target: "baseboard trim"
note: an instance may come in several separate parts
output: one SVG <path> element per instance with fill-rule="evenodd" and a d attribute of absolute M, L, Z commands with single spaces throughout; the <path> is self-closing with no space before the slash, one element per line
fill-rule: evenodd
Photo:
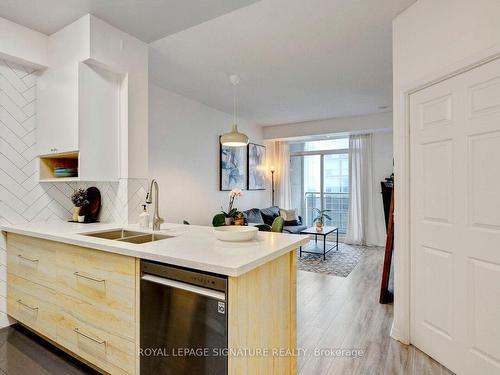
<path fill-rule="evenodd" d="M 406 345 L 410 345 L 410 342 L 409 337 L 407 337 L 400 332 L 397 328 L 396 329 L 393 322 L 390 333 L 390 337 Z"/>

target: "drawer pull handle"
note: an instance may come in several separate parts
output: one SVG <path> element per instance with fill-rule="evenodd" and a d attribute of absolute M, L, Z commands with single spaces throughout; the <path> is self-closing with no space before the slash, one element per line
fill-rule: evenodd
<path fill-rule="evenodd" d="M 79 330 L 78 328 L 74 328 L 74 330 L 73 331 L 79 335 L 80 335 L 100 345 L 105 345 L 106 347 L 106 341 L 104 340 L 99 340 L 92 337 L 80 331 Z"/>
<path fill-rule="evenodd" d="M 24 256 L 20 254 L 18 254 L 18 257 L 21 259 L 31 262 L 36 263 L 40 261 L 37 259 L 31 259 Z"/>
<path fill-rule="evenodd" d="M 94 278 L 93 277 L 81 274 L 77 271 L 78 272 L 74 272 L 74 274 L 76 277 L 80 277 L 89 280 L 94 281 L 100 283 L 104 283 L 105 281 L 104 279 L 100 279 Z"/>
<path fill-rule="evenodd" d="M 38 307 L 34 307 L 29 305 L 25 303 L 20 299 L 16 301 L 18 302 L 18 303 L 23 306 L 34 311 L 36 311 L 40 308 Z"/>

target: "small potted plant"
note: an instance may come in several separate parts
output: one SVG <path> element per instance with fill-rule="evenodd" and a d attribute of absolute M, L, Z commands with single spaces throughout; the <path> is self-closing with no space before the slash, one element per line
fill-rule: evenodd
<path fill-rule="evenodd" d="M 331 212 L 331 210 L 325 209 L 322 210 L 317 208 L 313 208 L 313 210 L 316 214 L 316 216 L 313 220 L 314 223 L 316 223 L 316 230 L 320 233 L 323 229 L 323 227 L 325 219 L 331 220 L 331 217 L 326 213 Z"/>
<path fill-rule="evenodd" d="M 84 222 L 85 218 L 85 216 L 84 215 L 80 215 L 81 211 L 81 208 L 90 203 L 87 199 L 87 194 L 85 190 L 83 189 L 78 189 L 72 194 L 71 198 L 72 202 L 75 206 L 73 210 L 73 221 L 76 222 Z"/>
<path fill-rule="evenodd" d="M 235 215 L 234 218 L 234 224 L 236 225 L 240 225 L 240 226 L 244 225 L 244 215 L 243 213 L 238 211 Z"/>
<path fill-rule="evenodd" d="M 224 214 L 225 218 L 225 225 L 231 225 L 233 221 L 234 218 L 238 212 L 237 208 L 233 207 L 235 200 L 243 195 L 242 190 L 238 188 L 233 188 L 229 193 L 229 200 L 228 209 L 229 210 L 225 211 L 222 210 L 222 214 Z"/>

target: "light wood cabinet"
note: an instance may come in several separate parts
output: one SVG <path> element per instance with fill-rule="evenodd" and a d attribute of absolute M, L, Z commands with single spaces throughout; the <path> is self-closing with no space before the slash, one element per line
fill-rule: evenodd
<path fill-rule="evenodd" d="M 7 311 L 12 317 L 52 340 L 56 340 L 56 330 L 60 315 L 57 305 L 57 295 L 56 291 L 18 276 L 12 273 L 8 273 L 7 280 L 8 285 L 7 304 Z"/>
<path fill-rule="evenodd" d="M 296 356 L 292 355 L 296 347 L 296 251 L 292 251 L 238 277 L 230 277 L 228 281 L 228 346 L 236 353 L 239 348 L 258 350 L 267 349 L 269 355 L 257 356 L 246 356 L 237 355 L 228 357 L 228 374 L 297 374 Z"/>
<path fill-rule="evenodd" d="M 70 312 L 77 319 L 92 324 L 101 329 L 110 333 L 129 340 L 135 340 L 135 258 L 127 257 L 86 248 L 56 243 L 57 255 L 57 284 L 61 295 L 60 302 L 63 308 Z"/>
<path fill-rule="evenodd" d="M 49 69 L 42 73 L 37 83 L 37 117 L 36 142 L 37 152 L 40 159 L 40 181 L 69 180 L 113 181 L 119 179 L 119 159 L 120 89 L 121 79 L 119 75 L 93 65 L 81 62 L 75 62 L 65 66 Z M 78 177 L 58 178 L 53 172 L 54 167 L 69 168 L 78 168 Z"/>
<path fill-rule="evenodd" d="M 7 254 L 8 272 L 28 280 L 32 282 L 52 289 L 56 280 L 56 251 L 49 241 L 43 241 L 30 237 L 9 234 L 9 248 Z"/>
<path fill-rule="evenodd" d="M 136 374 L 137 363 L 136 348 L 138 344 L 136 311 L 137 309 L 138 261 L 134 258 L 71 245 L 7 233 L 8 274 L 7 287 L 7 312 L 18 321 L 51 340 L 56 344 L 103 371 L 113 374 Z"/>
<path fill-rule="evenodd" d="M 115 374 L 139 374 L 139 328 L 140 259 L 67 244 L 7 233 L 8 272 L 7 287 L 7 313 L 25 325 L 76 357 L 93 366 L 100 371 Z M 230 350 L 269 349 L 269 356 L 228 356 L 229 374 L 296 374 L 296 358 L 293 354 L 296 344 L 296 251 L 292 251 L 238 277 L 228 277 L 228 344 Z M 275 350 L 282 351 L 276 355 Z"/>
<path fill-rule="evenodd" d="M 87 323 L 74 317 L 72 314 L 65 310 L 61 314 L 57 328 L 57 343 L 84 359 L 95 366 L 111 374 L 135 374 L 135 345 L 134 341 L 127 340 L 95 327 L 92 323 L 94 322 Z"/>

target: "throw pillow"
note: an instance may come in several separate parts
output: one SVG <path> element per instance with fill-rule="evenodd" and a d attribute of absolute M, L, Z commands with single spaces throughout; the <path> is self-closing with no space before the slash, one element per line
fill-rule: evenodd
<path fill-rule="evenodd" d="M 297 209 L 288 209 L 290 210 L 284 209 L 280 209 L 280 215 L 285 221 L 285 225 L 288 226 L 293 226 L 300 225 L 298 216 Z"/>
<path fill-rule="evenodd" d="M 280 208 L 280 216 L 282 216 L 285 221 L 287 221 L 298 220 L 298 216 L 297 209 L 284 209 Z"/>
<path fill-rule="evenodd" d="M 261 214 L 265 224 L 271 225 L 276 217 L 280 216 L 279 207 L 275 206 L 272 206 L 272 207 L 261 209 Z"/>
<path fill-rule="evenodd" d="M 257 208 L 252 208 L 254 209 L 247 210 L 243 212 L 247 219 L 248 224 L 249 223 L 253 223 L 264 224 L 264 221 L 261 214 L 259 209 Z"/>

